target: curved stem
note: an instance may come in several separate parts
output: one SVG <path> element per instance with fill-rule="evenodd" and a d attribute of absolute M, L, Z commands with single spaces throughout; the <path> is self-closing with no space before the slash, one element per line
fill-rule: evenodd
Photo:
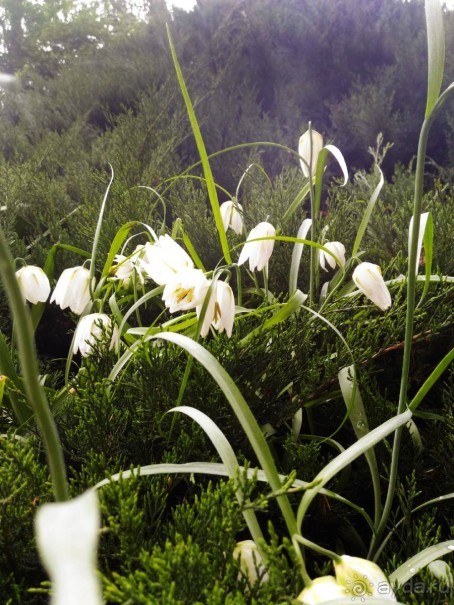
<path fill-rule="evenodd" d="M 3 231 L 0 226 L 0 274 L 8 299 L 15 326 L 19 357 L 23 375 L 26 395 L 35 414 L 42 436 L 47 456 L 56 500 L 61 501 L 67 500 L 69 496 L 63 454 L 55 423 L 43 388 L 39 381 L 39 371 L 31 318 L 23 298 L 15 275 L 14 262 L 6 241 Z"/>
<path fill-rule="evenodd" d="M 407 406 L 407 396 L 412 345 L 415 301 L 416 271 L 418 240 L 423 192 L 424 169 L 428 137 L 435 111 L 430 116 L 424 120 L 421 130 L 418 147 L 413 210 L 413 222 L 411 236 L 411 245 L 408 262 L 407 297 L 407 304 L 403 358 L 399 398 L 397 414 L 403 413 Z M 390 514 L 395 493 L 398 471 L 398 466 L 403 427 L 399 427 L 396 431 L 393 444 L 388 489 L 381 519 L 371 543 L 369 555 L 373 555 L 385 528 Z"/>

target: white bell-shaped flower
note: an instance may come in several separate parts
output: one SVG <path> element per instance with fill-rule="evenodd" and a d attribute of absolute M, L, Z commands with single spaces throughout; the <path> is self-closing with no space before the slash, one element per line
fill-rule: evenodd
<path fill-rule="evenodd" d="M 249 267 L 251 271 L 257 270 L 261 270 L 266 266 L 273 251 L 274 245 L 274 240 L 270 239 L 269 240 L 251 241 L 259 238 L 270 237 L 274 237 L 276 234 L 275 228 L 269 222 L 261 222 L 251 230 L 242 250 L 238 261 L 238 265 L 242 265 L 249 259 Z"/>
<path fill-rule="evenodd" d="M 340 242 L 328 242 L 323 244 L 323 246 L 333 253 L 339 262 L 340 267 L 344 267 L 345 263 L 345 246 Z M 336 266 L 336 259 L 332 256 L 320 249 L 319 259 L 321 268 L 326 271 L 328 271 L 326 264 L 333 270 Z"/>
<path fill-rule="evenodd" d="M 119 335 L 117 326 L 113 326 L 111 318 L 107 315 L 103 313 L 93 313 L 82 317 L 76 329 L 73 344 L 73 353 L 75 354 L 79 351 L 84 358 L 91 354 L 96 343 L 102 341 L 106 334 L 111 336 L 109 346 L 110 349 L 118 345 Z"/>
<path fill-rule="evenodd" d="M 387 310 L 392 304 L 391 296 L 382 276 L 380 266 L 367 262 L 363 262 L 356 267 L 353 273 L 352 278 L 355 284 L 363 294 L 383 311 Z"/>
<path fill-rule="evenodd" d="M 176 311 L 193 309 L 202 304 L 210 284 L 202 271 L 198 269 L 190 268 L 175 274 L 165 285 L 162 298 L 165 304 L 169 309 L 170 313 L 175 313 Z"/>
<path fill-rule="evenodd" d="M 229 284 L 222 281 L 216 281 L 213 287 L 208 305 L 206 310 L 204 319 L 201 330 L 201 336 L 205 337 L 208 333 L 211 324 L 218 332 L 226 331 L 227 337 L 231 337 L 233 327 L 235 312 L 235 301 L 233 292 Z M 203 305 L 199 305 L 196 310 L 199 317 Z"/>
<path fill-rule="evenodd" d="M 240 559 L 240 566 L 242 571 L 248 579 L 251 585 L 255 584 L 260 579 L 262 582 L 270 579 L 263 563 L 262 558 L 254 541 L 250 539 L 238 542 L 233 552 L 233 559 Z"/>
<path fill-rule="evenodd" d="M 44 302 L 48 299 L 51 289 L 48 277 L 40 267 L 28 265 L 23 267 L 16 272 L 16 276 L 22 293 L 25 299 L 33 304 L 37 304 L 39 302 Z"/>
<path fill-rule="evenodd" d="M 89 270 L 81 266 L 65 269 L 58 280 L 50 301 L 56 303 L 63 309 L 69 307 L 71 311 L 79 315 L 83 313 L 90 301 L 90 274 Z M 94 288 L 95 281 L 93 277 L 92 284 Z"/>
<path fill-rule="evenodd" d="M 101 521 L 97 496 L 95 491 L 88 491 L 69 501 L 45 504 L 38 509 L 35 519 L 35 531 L 38 549 L 42 560 L 52 582 L 52 590 L 51 605 L 103 605 L 100 583 L 96 571 L 97 546 Z"/>
<path fill-rule="evenodd" d="M 174 240 L 167 234 L 159 237 L 155 244 L 147 243 L 141 249 L 139 257 L 139 265 L 145 274 L 159 285 L 165 285 L 174 278 L 177 273 L 183 272 L 188 269 L 193 269 L 194 265 L 192 260 L 185 250 Z"/>
<path fill-rule="evenodd" d="M 232 200 L 224 202 L 220 206 L 220 211 L 223 223 L 224 228 L 226 232 L 229 227 L 238 234 L 241 234 L 243 230 L 243 221 L 241 213 L 242 207 L 239 203 Z"/>
<path fill-rule="evenodd" d="M 317 160 L 318 156 L 324 145 L 323 137 L 320 133 L 313 129 L 311 131 L 307 130 L 299 139 L 298 152 L 302 159 L 300 162 L 303 174 L 308 179 L 309 174 L 313 177 L 316 172 Z"/>
<path fill-rule="evenodd" d="M 373 562 L 361 558 L 342 555 L 339 562 L 334 561 L 335 570 L 337 583 L 344 587 L 347 592 L 345 596 L 353 598 L 364 599 L 372 597 L 393 601 L 395 601 L 395 596 L 385 575 L 378 565 Z"/>
<path fill-rule="evenodd" d="M 123 286 L 127 287 L 134 278 L 135 276 L 141 286 L 145 282 L 143 274 L 139 261 L 140 247 L 132 255 L 126 256 L 118 253 L 115 257 L 115 264 L 112 264 L 110 271 L 113 280 L 117 280 L 122 282 Z"/>
<path fill-rule="evenodd" d="M 347 596 L 345 588 L 339 585 L 334 577 L 330 576 L 323 576 L 313 580 L 311 584 L 301 592 L 297 598 L 297 600 L 305 605 L 316 605 L 321 604 L 338 599 L 345 599 Z"/>

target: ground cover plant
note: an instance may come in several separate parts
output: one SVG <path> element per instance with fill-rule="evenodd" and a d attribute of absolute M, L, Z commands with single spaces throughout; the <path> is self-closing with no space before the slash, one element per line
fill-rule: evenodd
<path fill-rule="evenodd" d="M 218 159 L 246 148 L 267 148 L 283 154 L 290 165 L 272 180 L 258 157 L 245 167 L 232 192 L 216 183 L 192 102 L 169 31 L 168 43 L 200 160 L 183 172 L 126 194 L 112 170 L 96 220 L 82 209 L 78 241 L 57 241 L 46 253 L 43 267 L 12 257 L 8 244 L 13 231 L 6 206 L 0 238 L 0 275 L 11 313 L 0 336 L 1 459 L 0 584 L 6 603 L 167 603 L 373 603 L 450 603 L 452 599 L 452 554 L 453 354 L 452 199 L 441 181 L 424 191 L 426 148 L 430 130 L 453 88 L 442 89 L 444 58 L 443 12 L 439 0 L 425 0 L 429 65 L 426 107 L 414 173 L 402 170 L 393 184 L 386 184 L 381 167 L 387 150 L 380 138 L 371 153 L 374 163 L 370 172 L 357 172 L 352 182 L 342 153 L 310 125 L 295 150 L 276 143 L 249 143 L 213 154 Z M 64 359 L 37 354 L 35 344 L 46 338 L 45 330 L 69 332 Z"/>

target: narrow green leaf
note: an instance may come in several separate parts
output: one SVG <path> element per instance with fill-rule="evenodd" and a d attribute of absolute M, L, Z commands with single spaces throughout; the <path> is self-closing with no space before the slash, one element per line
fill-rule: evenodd
<path fill-rule="evenodd" d="M 101 230 L 106 205 L 110 189 L 114 179 L 114 172 L 112 166 L 110 166 L 111 170 L 111 176 L 107 187 L 105 192 L 101 206 L 95 231 L 93 243 L 92 247 L 90 269 L 90 277 L 89 282 L 91 285 L 95 272 L 95 267 L 97 252 Z"/>
<path fill-rule="evenodd" d="M 101 277 L 106 277 L 109 273 L 111 267 L 115 257 L 132 228 L 136 226 L 143 224 L 138 221 L 132 221 L 122 225 L 117 232 L 111 244 L 101 275 Z"/>
<path fill-rule="evenodd" d="M 338 377 L 339 383 L 344 401 L 348 411 L 350 420 L 357 439 L 360 439 L 369 433 L 369 429 L 366 412 L 356 378 L 356 374 L 355 365 L 342 368 L 339 372 Z M 380 476 L 374 449 L 370 447 L 364 454 L 371 473 L 374 494 L 375 514 L 375 524 L 377 525 L 379 521 L 381 512 L 381 499 Z"/>
<path fill-rule="evenodd" d="M 304 246 L 302 243 L 295 243 L 293 248 L 292 255 L 289 278 L 289 296 L 293 295 L 297 288 L 298 275 L 300 266 L 301 258 Z M 305 239 L 311 227 L 312 223 L 312 219 L 304 219 L 298 230 L 297 235 L 297 239 Z"/>
<path fill-rule="evenodd" d="M 425 280 L 423 292 L 420 300 L 418 306 L 420 305 L 422 301 L 425 297 L 428 291 L 430 284 L 430 278 L 432 269 L 433 255 L 434 229 L 432 215 L 430 212 L 429 214 L 424 233 L 424 243 L 425 265 Z"/>
<path fill-rule="evenodd" d="M 436 383 L 443 372 L 447 369 L 454 359 L 454 348 L 452 348 L 437 365 L 416 394 L 409 405 L 409 408 L 412 412 L 416 410 L 432 387 Z"/>
<path fill-rule="evenodd" d="M 175 344 L 183 349 L 204 366 L 214 379 L 223 392 L 247 436 L 252 447 L 273 491 L 279 491 L 282 486 L 270 449 L 254 416 L 235 383 L 230 376 L 213 355 L 197 342 L 180 334 L 165 332 L 149 338 L 152 339 L 158 338 Z M 296 530 L 295 519 L 287 495 L 281 495 L 277 499 L 289 531 L 290 535 L 294 534 Z"/>
<path fill-rule="evenodd" d="M 326 465 L 318 474 L 312 482 L 317 484 L 305 493 L 298 508 L 297 521 L 298 528 L 300 528 L 306 512 L 313 499 L 324 485 L 340 471 L 361 455 L 368 449 L 374 446 L 398 428 L 406 424 L 411 417 L 411 413 L 408 409 L 407 411 L 394 417 L 382 424 L 360 439 Z"/>
<path fill-rule="evenodd" d="M 411 578 L 430 563 L 435 560 L 447 554 L 452 554 L 454 551 L 454 540 L 450 540 L 429 547 L 425 549 L 409 559 L 392 573 L 389 578 L 390 582 L 394 585 L 396 584 L 399 587 L 403 585 Z"/>
<path fill-rule="evenodd" d="M 352 252 L 352 257 L 356 256 L 359 250 L 360 245 L 368 225 L 377 200 L 384 184 L 384 176 L 379 166 L 377 166 L 380 176 L 379 182 L 373 192 L 370 198 L 365 211 L 360 225 L 357 232 Z"/>
<path fill-rule="evenodd" d="M 188 416 L 198 423 L 207 435 L 218 453 L 227 471 L 230 478 L 234 480 L 238 477 L 239 464 L 234 451 L 228 440 L 218 426 L 204 413 L 192 407 L 186 406 L 181 406 L 170 409 L 169 412 L 182 413 Z M 243 515 L 253 539 L 260 548 L 259 543 L 263 536 L 254 511 L 251 509 L 244 509 Z M 236 494 L 238 500 L 241 506 L 245 500 L 241 489 L 237 489 Z M 264 553 L 261 553 L 263 558 Z"/>
<path fill-rule="evenodd" d="M 132 470 L 122 471 L 102 480 L 94 486 L 94 489 L 98 489 L 112 482 L 122 479 L 128 479 L 135 476 L 146 476 L 162 474 L 190 474 L 197 473 L 210 475 L 230 477 L 229 472 L 224 464 L 209 462 L 191 462 L 189 463 L 165 463 L 150 465 L 145 465 Z M 327 489 L 321 489 L 320 493 L 326 496 L 334 499 L 358 512 L 365 520 L 371 529 L 373 529 L 373 525 L 371 520 L 363 508 L 362 508 L 340 495 Z M 263 470 L 250 468 L 246 469 L 242 466 L 239 466 L 239 471 L 246 474 L 248 478 L 256 477 L 258 481 L 267 482 L 266 476 Z M 293 488 L 306 488 L 310 483 L 295 478 L 292 484 Z M 282 483 L 287 479 L 284 475 L 278 475 Z"/>
<path fill-rule="evenodd" d="M 320 152 L 318 156 L 317 161 L 315 179 L 315 185 L 313 207 L 313 216 L 311 217 L 313 220 L 317 218 L 319 214 L 324 173 L 326 161 L 328 155 L 328 151 L 325 146 Z"/>
<path fill-rule="evenodd" d="M 284 214 L 282 218 L 281 223 L 284 225 L 287 220 L 292 216 L 297 209 L 302 203 L 308 195 L 310 191 L 310 182 L 307 182 L 299 192 L 290 205 Z"/>
<path fill-rule="evenodd" d="M 284 321 L 293 314 L 303 305 L 307 298 L 305 294 L 299 290 L 296 290 L 289 300 L 275 313 L 272 317 L 265 321 L 263 328 L 266 330 L 270 329 L 275 326 Z"/>
<path fill-rule="evenodd" d="M 232 262 L 227 238 L 219 208 L 219 203 L 215 184 L 204 142 L 194 110 L 184 79 L 172 40 L 169 27 L 167 25 L 167 31 L 170 48 L 180 89 L 182 93 L 200 157 L 206 182 L 208 195 L 210 202 L 224 257 L 228 265 Z"/>
<path fill-rule="evenodd" d="M 442 5 L 440 0 L 425 0 L 425 7 L 427 34 L 428 56 L 428 87 L 425 117 L 429 117 L 439 97 L 443 76 L 445 57 L 445 46 Z"/>

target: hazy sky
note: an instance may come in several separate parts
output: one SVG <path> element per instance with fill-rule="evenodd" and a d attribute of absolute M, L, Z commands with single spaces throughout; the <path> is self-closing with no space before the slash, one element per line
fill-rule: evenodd
<path fill-rule="evenodd" d="M 196 0 L 166 0 L 169 8 L 173 6 L 177 8 L 181 8 L 185 10 L 190 11 L 196 3 Z"/>

